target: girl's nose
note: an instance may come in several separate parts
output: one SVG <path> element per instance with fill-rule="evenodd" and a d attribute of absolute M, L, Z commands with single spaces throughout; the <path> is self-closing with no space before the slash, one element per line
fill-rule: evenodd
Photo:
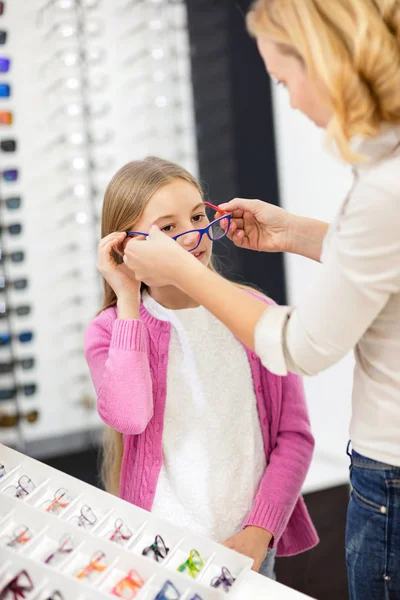
<path fill-rule="evenodd" d="M 188 250 L 192 249 L 197 246 L 199 239 L 199 233 L 195 232 L 191 232 L 184 235 L 179 238 L 178 239 L 183 247 Z"/>

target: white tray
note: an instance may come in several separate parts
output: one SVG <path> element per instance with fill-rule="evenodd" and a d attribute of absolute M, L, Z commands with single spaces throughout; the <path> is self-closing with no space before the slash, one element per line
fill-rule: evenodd
<path fill-rule="evenodd" d="M 227 567 L 236 579 L 229 593 L 229 597 L 235 598 L 253 563 L 251 559 L 204 538 L 192 535 L 185 530 L 158 518 L 150 513 L 90 485 L 0 444 L 0 462 L 5 466 L 7 473 L 0 480 L 0 588 L 22 568 L 26 568 L 34 580 L 35 592 L 27 596 L 27 600 L 41 600 L 49 595 L 53 588 L 62 592 L 65 600 L 77 600 L 83 598 L 117 598 L 109 592 L 114 584 L 125 576 L 130 569 L 135 569 L 146 582 L 136 599 L 141 600 L 153 600 L 166 580 L 171 580 L 180 592 L 182 600 L 189 600 L 196 593 L 204 600 L 211 600 L 226 597 L 225 592 L 211 588 L 210 581 L 214 576 L 219 575 L 223 566 Z M 76 579 L 77 572 L 90 561 L 91 555 L 100 550 L 106 554 L 107 569 L 89 581 Z M 45 564 L 44 560 L 56 547 L 59 540 L 66 534 L 70 534 L 75 541 L 74 550 L 54 566 Z M 141 554 L 144 547 L 152 543 L 156 534 L 162 536 L 170 550 L 165 560 L 160 564 Z M 195 580 L 177 570 L 178 565 L 187 559 L 192 548 L 198 550 L 205 564 Z M 59 487 L 68 490 L 71 503 L 57 514 L 46 512 L 44 503 L 52 498 Z M 23 525 L 29 527 L 33 538 L 16 549 L 7 547 L 5 538 L 17 527 Z M 28 475 L 35 485 L 35 489 L 26 497 L 19 499 L 9 495 L 8 487 L 16 484 L 21 475 Z M 108 539 L 117 518 L 122 519 L 134 535 L 122 546 Z M 75 519 L 84 505 L 90 506 L 96 516 L 96 521 L 90 529 L 78 527 Z"/>

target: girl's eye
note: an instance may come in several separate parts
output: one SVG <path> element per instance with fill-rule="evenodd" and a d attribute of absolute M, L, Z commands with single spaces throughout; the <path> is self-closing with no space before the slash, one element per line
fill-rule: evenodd
<path fill-rule="evenodd" d="M 172 231 L 172 227 L 173 227 L 172 225 L 168 225 L 161 228 L 161 232 L 162 231 L 166 233 L 168 233 Z"/>
<path fill-rule="evenodd" d="M 192 217 L 192 221 L 196 223 L 202 222 L 201 221 L 205 216 L 205 214 L 201 213 L 203 214 L 199 214 Z"/>

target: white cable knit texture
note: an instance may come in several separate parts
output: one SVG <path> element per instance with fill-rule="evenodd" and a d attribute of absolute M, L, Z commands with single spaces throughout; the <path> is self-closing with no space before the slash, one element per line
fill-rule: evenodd
<path fill-rule="evenodd" d="M 145 293 L 143 297 L 144 306 L 153 317 L 171 322 L 171 337 L 168 360 L 166 405 L 163 438 L 163 461 L 152 511 L 164 519 L 187 528 L 195 534 L 203 535 L 220 542 L 237 533 L 250 510 L 260 481 L 267 467 L 251 372 L 245 350 L 228 329 L 202 307 L 174 311 L 165 309 Z"/>

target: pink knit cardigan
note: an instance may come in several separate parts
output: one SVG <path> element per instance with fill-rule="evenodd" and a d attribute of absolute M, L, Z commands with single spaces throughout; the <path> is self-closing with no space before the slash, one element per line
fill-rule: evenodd
<path fill-rule="evenodd" d="M 85 353 L 97 393 L 99 414 L 104 422 L 124 435 L 124 451 L 120 481 L 120 497 L 150 512 L 152 507 L 162 460 L 162 441 L 166 391 L 168 352 L 170 337 L 170 323 L 153 318 L 141 304 L 140 320 L 117 320 L 116 307 L 108 308 L 91 322 L 85 336 Z M 256 525 L 274 533 L 272 547 L 277 546 L 279 556 L 289 556 L 310 549 L 318 543 L 318 537 L 301 496 L 301 488 L 310 465 L 314 446 L 301 379 L 293 374 L 283 377 L 273 375 L 262 366 L 257 356 L 246 348 L 253 378 L 268 467 L 262 479 L 251 510 L 242 526 Z"/>

